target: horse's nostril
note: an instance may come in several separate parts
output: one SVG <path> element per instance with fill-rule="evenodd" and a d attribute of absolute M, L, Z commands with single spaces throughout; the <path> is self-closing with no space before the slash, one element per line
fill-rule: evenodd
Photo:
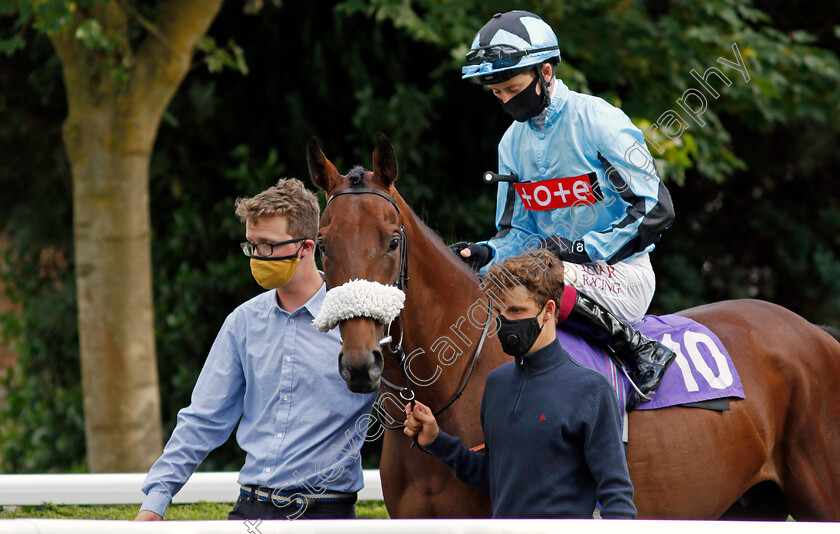
<path fill-rule="evenodd" d="M 373 350 L 372 355 L 374 360 L 372 365 L 368 367 L 368 374 L 371 380 L 375 381 L 381 376 L 383 368 L 383 359 L 382 352 L 378 350 Z"/>
<path fill-rule="evenodd" d="M 344 352 L 340 352 L 338 360 L 339 372 L 341 376 L 345 381 L 349 380 L 351 375 L 349 370 L 346 367 L 342 361 L 343 353 Z"/>

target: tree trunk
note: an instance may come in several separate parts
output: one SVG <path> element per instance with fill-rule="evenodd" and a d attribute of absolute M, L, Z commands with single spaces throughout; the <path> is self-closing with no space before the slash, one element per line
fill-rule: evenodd
<path fill-rule="evenodd" d="M 74 188 L 73 216 L 77 291 L 86 437 L 89 465 L 92 472 L 140 472 L 148 469 L 161 452 L 161 416 L 154 340 L 148 178 L 152 139 L 146 140 L 147 149 L 137 153 L 127 149 L 125 138 L 114 138 L 130 130 L 119 120 L 111 102 L 78 118 L 69 117 L 64 127 L 64 137 L 70 158 Z"/>
<path fill-rule="evenodd" d="M 148 179 L 151 154 L 161 117 L 187 72 L 197 40 L 206 33 L 223 0 L 168 0 L 161 8 L 157 19 L 135 53 L 130 48 L 128 19 L 121 2 L 110 2 L 90 10 L 109 36 L 121 39 L 108 54 L 88 48 L 76 38 L 72 27 L 50 37 L 61 61 L 68 103 L 68 116 L 62 129 L 73 177 L 74 244 L 87 453 L 90 472 L 141 472 L 149 469 L 162 450 L 161 413 L 154 337 Z M 125 79 L 113 74 L 124 58 L 132 65 Z"/>

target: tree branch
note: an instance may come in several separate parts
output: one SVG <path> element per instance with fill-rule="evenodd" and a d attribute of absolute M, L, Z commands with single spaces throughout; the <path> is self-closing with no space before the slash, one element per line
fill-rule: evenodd
<path fill-rule="evenodd" d="M 198 40 L 205 35 L 221 7 L 223 0 L 168 0 L 163 5 L 154 23 L 158 32 L 146 36 L 140 46 L 136 55 L 135 68 L 132 78 L 132 102 L 150 112 L 162 114 L 190 67 L 191 60 Z M 170 45 L 165 47 L 164 42 Z"/>
<path fill-rule="evenodd" d="M 178 55 L 174 48 L 160 30 L 151 21 L 144 17 L 136 7 L 128 0 L 118 0 L 125 10 L 131 15 L 136 18 L 148 33 L 156 37 L 165 48 L 170 51 L 173 55 Z"/>
<path fill-rule="evenodd" d="M 61 63 L 69 109 L 72 113 L 74 104 L 86 100 L 91 101 L 105 97 L 105 93 L 114 89 L 107 77 L 101 76 L 101 51 L 89 48 L 75 36 L 81 19 L 69 24 L 56 33 L 47 35 Z M 124 51 L 128 51 L 128 27 L 125 11 L 114 1 L 90 9 L 89 17 L 97 20 L 105 32 L 122 38 L 121 43 Z"/>

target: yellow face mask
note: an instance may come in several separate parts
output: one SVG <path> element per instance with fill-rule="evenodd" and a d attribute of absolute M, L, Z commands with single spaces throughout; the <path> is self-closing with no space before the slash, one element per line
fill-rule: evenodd
<path fill-rule="evenodd" d="M 299 266 L 300 258 L 283 259 L 278 261 L 274 261 L 254 258 L 250 258 L 250 265 L 252 274 L 259 285 L 266 289 L 276 289 L 286 285 L 291 279 Z"/>

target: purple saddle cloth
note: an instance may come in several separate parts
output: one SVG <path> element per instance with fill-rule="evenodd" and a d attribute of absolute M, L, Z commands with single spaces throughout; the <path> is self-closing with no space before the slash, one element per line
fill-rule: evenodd
<path fill-rule="evenodd" d="M 652 399 L 641 403 L 637 409 L 646 410 L 727 397 L 745 398 L 742 383 L 728 352 L 716 335 L 704 326 L 690 319 L 678 315 L 648 316 L 634 326 L 647 336 L 662 342 L 678 355 L 665 374 Z M 605 375 L 617 391 L 620 405 L 625 407 L 630 386 L 629 381 L 603 349 L 590 343 L 572 331 L 564 329 L 561 324 L 557 331 L 559 342 L 570 355 L 581 364 Z"/>

